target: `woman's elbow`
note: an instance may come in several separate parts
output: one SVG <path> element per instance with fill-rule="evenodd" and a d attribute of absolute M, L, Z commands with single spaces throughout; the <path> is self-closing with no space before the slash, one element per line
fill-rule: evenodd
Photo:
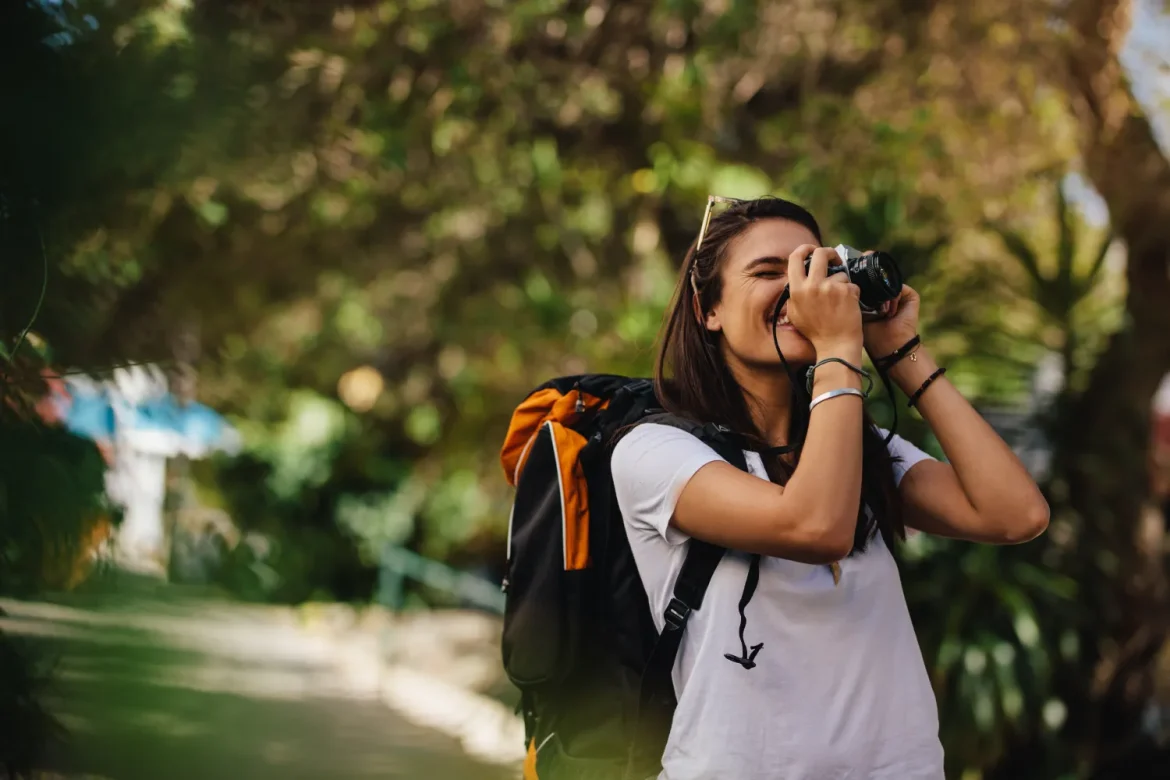
<path fill-rule="evenodd" d="M 1050 515 L 1050 508 L 1045 500 L 1040 499 L 1027 509 L 1018 513 L 1013 523 L 1005 530 L 1005 541 L 1009 544 L 1017 544 L 1031 541 L 1043 534 L 1049 525 Z"/>
<path fill-rule="evenodd" d="M 829 564 L 843 559 L 848 556 L 853 547 L 855 528 L 842 523 L 827 522 L 821 523 L 811 523 L 804 527 L 800 533 L 788 536 L 780 545 L 784 550 L 775 553 L 779 556 L 810 564 Z"/>

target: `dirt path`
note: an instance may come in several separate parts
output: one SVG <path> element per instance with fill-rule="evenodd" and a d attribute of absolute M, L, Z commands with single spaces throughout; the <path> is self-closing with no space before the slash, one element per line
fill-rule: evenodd
<path fill-rule="evenodd" d="M 516 772 L 479 764 L 465 755 L 454 740 L 407 722 L 337 672 L 334 649 L 325 640 L 302 631 L 290 610 L 238 605 L 164 589 L 150 595 L 105 594 L 73 597 L 53 603 L 0 600 L 3 628 L 49 650 L 59 659 L 53 705 L 73 737 L 52 759 L 53 769 L 68 775 L 95 776 L 117 780 L 178 780 L 408 778 L 432 780 L 504 780 Z"/>

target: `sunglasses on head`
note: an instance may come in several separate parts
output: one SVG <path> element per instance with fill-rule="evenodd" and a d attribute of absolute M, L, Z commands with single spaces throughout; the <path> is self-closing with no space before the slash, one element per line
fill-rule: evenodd
<path fill-rule="evenodd" d="M 694 250 L 694 257 L 697 258 L 698 252 L 702 245 L 707 232 L 712 215 L 713 209 L 716 204 L 725 204 L 729 205 L 749 202 L 748 200 L 709 194 L 703 219 Z M 699 295 L 695 273 L 694 260 L 692 260 L 692 267 L 689 275 L 692 289 L 697 299 Z"/>

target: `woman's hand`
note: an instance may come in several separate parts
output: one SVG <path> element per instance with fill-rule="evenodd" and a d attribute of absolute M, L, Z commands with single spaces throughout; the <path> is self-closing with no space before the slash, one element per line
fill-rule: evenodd
<path fill-rule="evenodd" d="M 788 269 L 790 297 L 787 307 L 789 321 L 816 349 L 818 357 L 844 350 L 850 353 L 856 351 L 859 359 L 862 339 L 862 320 L 859 302 L 860 288 L 849 281 L 847 274 L 841 273 L 828 277 L 827 270 L 830 263 L 839 264 L 841 260 L 834 249 L 805 244 L 799 247 L 789 256 Z M 806 275 L 804 262 L 811 250 L 813 255 Z"/>
<path fill-rule="evenodd" d="M 917 292 L 907 285 L 903 285 L 901 293 L 898 298 L 888 303 L 885 318 L 865 322 L 863 326 L 864 346 L 873 361 L 883 358 L 904 345 L 918 332 L 918 325 L 920 297 Z"/>

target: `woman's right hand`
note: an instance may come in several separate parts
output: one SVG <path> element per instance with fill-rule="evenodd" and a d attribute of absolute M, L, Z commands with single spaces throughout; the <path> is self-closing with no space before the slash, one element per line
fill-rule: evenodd
<path fill-rule="evenodd" d="M 829 277 L 826 272 L 830 264 L 838 264 L 842 261 L 834 249 L 807 244 L 799 246 L 789 257 L 788 272 L 790 295 L 787 312 L 790 323 L 813 344 L 818 357 L 843 351 L 850 353 L 859 350 L 863 337 L 861 309 L 859 303 L 860 287 L 850 282 L 847 274 L 839 273 Z M 806 274 L 804 262 L 811 250 L 813 256 Z"/>

